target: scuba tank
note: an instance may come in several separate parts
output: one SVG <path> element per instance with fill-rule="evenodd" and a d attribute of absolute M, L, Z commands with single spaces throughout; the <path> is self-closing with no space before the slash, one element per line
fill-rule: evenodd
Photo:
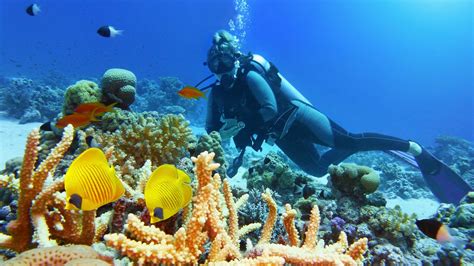
<path fill-rule="evenodd" d="M 267 60 L 261 55 L 249 53 L 248 55 L 239 59 L 240 62 L 241 60 L 243 75 L 250 71 L 255 71 L 264 77 L 270 86 L 276 98 L 278 106 L 279 113 L 272 126 L 268 129 L 266 142 L 271 145 L 273 145 L 275 140 L 279 139 L 285 136 L 296 118 L 300 106 L 305 105 L 313 106 L 291 83 L 289 83 L 279 72 L 275 65 Z M 263 142 L 262 138 L 259 142 Z M 258 147 L 261 143 L 257 143 Z"/>
<path fill-rule="evenodd" d="M 281 95 L 283 99 L 290 102 L 296 100 L 311 105 L 311 103 L 290 83 L 279 72 L 275 65 L 267 60 L 262 56 L 257 54 L 253 54 L 249 53 L 250 61 L 259 67 L 254 67 L 259 73 L 266 78 L 275 94 L 276 95 Z"/>

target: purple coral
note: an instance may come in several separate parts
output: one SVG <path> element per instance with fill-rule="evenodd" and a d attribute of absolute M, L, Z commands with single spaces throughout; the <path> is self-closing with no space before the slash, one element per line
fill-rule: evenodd
<path fill-rule="evenodd" d="M 342 231 L 345 224 L 346 224 L 345 220 L 337 216 L 332 219 L 331 220 L 331 224 L 332 228 L 337 230 L 338 231 Z"/>

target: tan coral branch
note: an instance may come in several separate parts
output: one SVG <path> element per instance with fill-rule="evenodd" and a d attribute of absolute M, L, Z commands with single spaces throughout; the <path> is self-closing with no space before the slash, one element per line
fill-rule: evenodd
<path fill-rule="evenodd" d="M 312 211 L 311 210 L 310 220 L 307 231 L 306 230 L 305 237 L 303 247 L 310 249 L 314 248 L 316 246 L 317 236 L 319 230 L 320 220 L 320 214 L 319 209 L 317 205 L 314 205 Z"/>
<path fill-rule="evenodd" d="M 38 148 L 40 136 L 37 129 L 33 130 L 28 136 L 22 168 L 20 175 L 20 190 L 18 202 L 17 219 L 8 224 L 7 229 L 9 236 L 0 234 L 0 247 L 9 248 L 18 251 L 23 251 L 31 247 L 32 241 L 32 227 L 30 215 L 30 210 L 33 199 L 43 190 L 44 181 L 49 175 L 53 176 L 56 167 L 70 146 L 74 137 L 74 128 L 70 125 L 63 129 L 64 131 L 62 138 L 52 151 L 48 155 L 46 159 L 41 163 L 37 170 L 33 170 L 38 156 Z"/>
<path fill-rule="evenodd" d="M 283 223 L 288 234 L 288 238 L 291 246 L 298 246 L 300 245 L 300 241 L 299 234 L 296 228 L 294 220 L 295 220 L 296 214 L 296 210 L 292 209 L 290 204 L 286 204 L 285 207 L 286 212 L 283 215 Z"/>
<path fill-rule="evenodd" d="M 262 199 L 267 203 L 269 210 L 269 212 L 266 221 L 262 230 L 261 237 L 258 243 L 258 244 L 262 244 L 267 243 L 270 241 L 275 223 L 277 218 L 277 206 L 271 195 L 271 193 L 268 189 L 265 193 L 262 193 Z"/>

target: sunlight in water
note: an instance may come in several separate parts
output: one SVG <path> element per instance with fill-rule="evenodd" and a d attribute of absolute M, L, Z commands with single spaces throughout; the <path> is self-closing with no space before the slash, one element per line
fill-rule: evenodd
<path fill-rule="evenodd" d="M 234 0 L 234 7 L 236 14 L 234 19 L 230 19 L 228 24 L 230 29 L 230 32 L 237 37 L 238 46 L 241 47 L 245 40 L 246 35 L 246 31 L 250 23 L 250 9 L 248 4 L 246 0 Z"/>

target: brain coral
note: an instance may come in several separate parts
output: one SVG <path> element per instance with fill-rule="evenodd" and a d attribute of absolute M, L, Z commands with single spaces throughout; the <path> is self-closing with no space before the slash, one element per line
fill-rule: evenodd
<path fill-rule="evenodd" d="M 359 195 L 365 193 L 371 193 L 376 191 L 380 183 L 380 177 L 376 171 L 368 167 L 350 163 L 344 163 L 338 166 L 336 165 L 331 165 L 328 169 L 331 179 L 332 185 L 339 190 L 345 193 L 353 195 Z"/>
<path fill-rule="evenodd" d="M 85 80 L 80 80 L 73 85 L 69 86 L 66 91 L 63 106 L 63 115 L 68 115 L 73 113 L 75 108 L 82 103 L 99 102 L 100 98 L 100 90 L 97 84 L 91 81 Z"/>
<path fill-rule="evenodd" d="M 124 109 L 128 109 L 128 108 L 135 100 L 136 89 L 135 89 L 137 81 L 136 76 L 130 71 L 124 69 L 114 68 L 106 71 L 103 76 L 101 81 L 102 95 L 102 102 L 109 104 L 117 102 L 117 107 Z"/>

